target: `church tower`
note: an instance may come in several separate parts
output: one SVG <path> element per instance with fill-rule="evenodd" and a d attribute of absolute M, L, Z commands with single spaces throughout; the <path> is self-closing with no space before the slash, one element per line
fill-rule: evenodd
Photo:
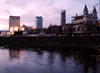
<path fill-rule="evenodd" d="M 93 11 L 93 16 L 96 17 L 97 17 L 97 11 L 95 7 L 95 5 Z"/>
<path fill-rule="evenodd" d="M 92 21 L 96 22 L 98 18 L 97 17 L 97 11 L 94 5 L 93 13 L 92 13 L 94 20 Z"/>
<path fill-rule="evenodd" d="M 88 14 L 88 9 L 86 5 L 85 6 L 84 11 L 83 12 L 86 17 Z"/>

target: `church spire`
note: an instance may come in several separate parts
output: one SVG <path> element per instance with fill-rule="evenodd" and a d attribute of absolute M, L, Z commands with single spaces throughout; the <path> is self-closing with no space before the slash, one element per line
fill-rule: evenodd
<path fill-rule="evenodd" d="M 86 17 L 88 14 L 88 9 L 86 4 L 83 12 Z"/>
<path fill-rule="evenodd" d="M 87 5 L 85 5 L 84 12 L 87 12 L 88 14 L 88 10 Z"/>
<path fill-rule="evenodd" d="M 97 13 L 95 6 L 94 5 L 93 13 Z"/>
<path fill-rule="evenodd" d="M 92 12 L 93 16 L 97 17 L 97 11 L 95 7 L 94 5 L 93 14 Z"/>

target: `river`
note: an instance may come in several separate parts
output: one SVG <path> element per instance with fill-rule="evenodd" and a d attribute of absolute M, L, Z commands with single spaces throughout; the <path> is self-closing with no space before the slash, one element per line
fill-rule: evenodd
<path fill-rule="evenodd" d="M 31 49 L 29 50 L 21 49 L 17 49 L 17 50 L 1 47 L 0 48 L 0 73 L 100 73 L 100 63 L 99 59 L 98 61 L 92 57 L 91 58 L 91 53 L 92 52 L 79 50 L 75 51 L 66 51 L 62 50 L 58 51 L 47 51 L 35 50 Z"/>

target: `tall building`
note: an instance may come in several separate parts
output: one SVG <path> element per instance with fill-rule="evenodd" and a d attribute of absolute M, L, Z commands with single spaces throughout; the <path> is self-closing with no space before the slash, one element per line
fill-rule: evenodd
<path fill-rule="evenodd" d="M 65 10 L 61 10 L 61 18 L 60 22 L 61 20 L 61 25 L 65 25 L 66 23 L 66 11 Z"/>
<path fill-rule="evenodd" d="M 11 27 L 15 27 L 20 26 L 20 17 L 18 16 L 10 16 L 9 19 L 9 32 Z"/>
<path fill-rule="evenodd" d="M 43 21 L 42 17 L 41 16 L 37 16 L 35 19 L 35 29 L 42 29 Z"/>

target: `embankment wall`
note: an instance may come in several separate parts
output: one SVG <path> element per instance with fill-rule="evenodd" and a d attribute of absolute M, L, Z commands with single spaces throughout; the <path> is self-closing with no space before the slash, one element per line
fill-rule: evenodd
<path fill-rule="evenodd" d="M 85 47 L 100 45 L 100 37 L 98 36 L 81 36 L 77 37 L 79 36 L 71 37 L 67 37 L 69 36 L 63 37 L 24 37 L 18 36 L 20 37 L 0 37 L 0 46 L 6 46 L 7 45 L 12 47 L 16 46 L 21 47 L 80 47 L 78 46 L 83 47 Z"/>

